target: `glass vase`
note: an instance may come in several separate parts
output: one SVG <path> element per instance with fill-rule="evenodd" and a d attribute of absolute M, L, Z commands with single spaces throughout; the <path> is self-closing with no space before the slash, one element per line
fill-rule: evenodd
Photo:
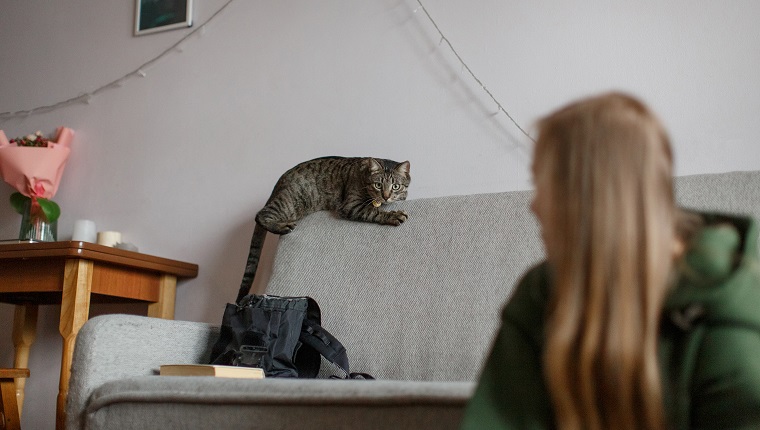
<path fill-rule="evenodd" d="M 49 222 L 39 208 L 32 212 L 32 203 L 30 199 L 24 205 L 24 210 L 23 210 L 19 236 L 19 240 L 42 242 L 53 242 L 57 240 L 57 220 L 53 222 Z"/>

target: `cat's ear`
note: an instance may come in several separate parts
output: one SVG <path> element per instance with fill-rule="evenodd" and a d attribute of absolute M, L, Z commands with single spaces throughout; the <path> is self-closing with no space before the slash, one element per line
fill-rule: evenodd
<path fill-rule="evenodd" d="M 405 176 L 409 176 L 410 169 L 410 165 L 409 161 L 405 161 L 403 162 L 398 164 L 394 169 L 396 172 Z"/>
<path fill-rule="evenodd" d="M 377 160 L 371 157 L 366 159 L 366 163 L 370 170 L 370 174 L 375 174 L 383 172 L 385 170 L 383 164 Z"/>

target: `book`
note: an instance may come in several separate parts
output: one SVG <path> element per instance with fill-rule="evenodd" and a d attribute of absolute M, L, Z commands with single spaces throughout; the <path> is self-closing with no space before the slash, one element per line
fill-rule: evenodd
<path fill-rule="evenodd" d="M 159 371 L 159 375 L 166 376 L 209 376 L 233 378 L 238 378 L 261 379 L 265 378 L 265 374 L 262 368 L 204 364 L 170 364 L 168 365 L 161 365 Z"/>

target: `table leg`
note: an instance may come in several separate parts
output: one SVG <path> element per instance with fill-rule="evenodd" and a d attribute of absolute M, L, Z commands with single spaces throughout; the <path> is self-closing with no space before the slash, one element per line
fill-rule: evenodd
<path fill-rule="evenodd" d="M 147 314 L 150 317 L 169 319 L 174 319 L 174 314 L 176 294 L 176 276 L 165 274 L 161 277 L 159 288 L 159 298 L 158 302 L 149 304 Z"/>
<path fill-rule="evenodd" d="M 16 403 L 16 390 L 13 378 L 4 378 L 0 380 L 0 399 L 2 399 L 2 409 L 3 415 L 0 419 L 0 424 L 2 424 L 2 428 L 10 430 L 20 429 L 20 415 L 18 412 L 18 405 Z M 20 381 L 24 379 L 19 379 Z"/>
<path fill-rule="evenodd" d="M 66 420 L 65 409 L 73 355 L 77 333 L 88 318 L 92 283 L 93 267 L 93 261 L 77 259 L 66 260 L 62 296 L 60 321 L 59 330 L 63 338 L 63 346 L 59 387 L 59 392 L 57 400 L 56 429 L 64 430 Z"/>
<path fill-rule="evenodd" d="M 0 428 L 7 430 L 20 430 L 20 418 L 19 407 L 16 400 L 16 383 L 23 380 L 28 377 L 30 373 L 29 369 L 21 369 L 16 368 L 12 369 L 0 369 L 0 397 L 2 417 L 0 417 Z"/>
<path fill-rule="evenodd" d="M 29 355 L 31 346 L 35 340 L 38 311 L 38 305 L 34 304 L 16 305 L 14 316 L 14 322 L 12 334 L 12 338 L 15 349 L 14 368 L 28 368 Z M 15 389 L 19 416 L 21 416 L 23 407 L 26 378 L 21 378 L 16 381 Z"/>

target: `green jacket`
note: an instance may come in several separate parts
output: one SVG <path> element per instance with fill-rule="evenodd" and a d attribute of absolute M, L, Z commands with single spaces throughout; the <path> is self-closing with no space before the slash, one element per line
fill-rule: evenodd
<path fill-rule="evenodd" d="M 673 429 L 713 429 L 760 428 L 760 273 L 758 266 L 756 226 L 750 219 L 717 215 L 703 215 L 705 226 L 696 235 L 679 268 L 679 280 L 664 304 L 659 350 L 666 413 Z M 528 271 L 502 311 L 502 324 L 483 369 L 475 392 L 466 409 L 461 429 L 555 429 L 549 395 L 543 381 L 542 360 L 544 320 L 551 282 L 546 262 Z"/>

